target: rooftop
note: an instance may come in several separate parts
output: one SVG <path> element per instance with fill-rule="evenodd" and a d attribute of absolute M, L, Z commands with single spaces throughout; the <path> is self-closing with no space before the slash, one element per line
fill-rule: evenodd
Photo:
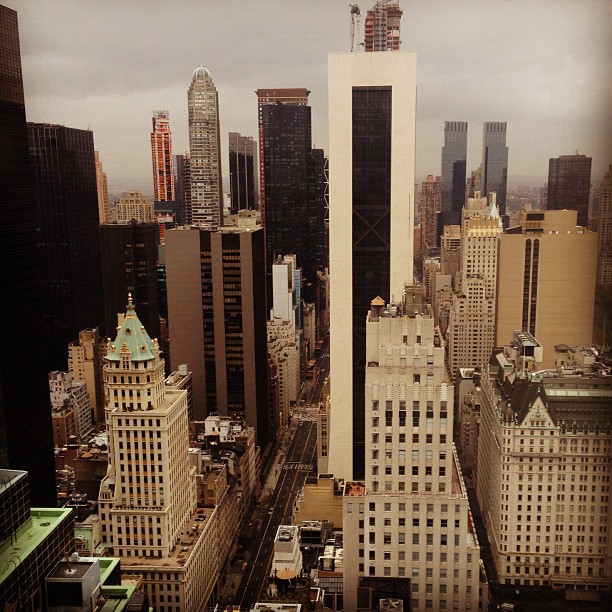
<path fill-rule="evenodd" d="M 55 509 L 45 508 L 31 508 L 31 518 L 17 531 L 16 538 L 6 540 L 0 548 L 0 584 L 17 569 L 55 529 L 72 514 L 72 509 L 60 508 Z"/>
<path fill-rule="evenodd" d="M 144 361 L 153 360 L 156 355 L 155 344 L 136 315 L 135 306 L 132 301 L 131 293 L 128 298 L 127 312 L 114 341 L 110 343 L 106 357 L 107 361 L 120 361 L 122 355 L 129 351 L 130 361 Z"/>

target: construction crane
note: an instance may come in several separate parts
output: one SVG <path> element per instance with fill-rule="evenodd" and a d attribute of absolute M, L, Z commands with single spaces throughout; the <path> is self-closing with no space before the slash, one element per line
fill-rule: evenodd
<path fill-rule="evenodd" d="M 358 38 L 360 34 L 360 24 L 361 14 L 359 6 L 356 4 L 349 4 L 351 11 L 351 17 L 350 40 L 350 51 L 353 52 L 355 51 L 355 38 L 356 32 Z"/>

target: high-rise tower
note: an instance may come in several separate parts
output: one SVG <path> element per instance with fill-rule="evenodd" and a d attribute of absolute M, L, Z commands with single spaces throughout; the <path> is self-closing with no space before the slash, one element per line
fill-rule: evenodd
<path fill-rule="evenodd" d="M 405 282 L 413 278 L 413 234 L 416 88 L 416 54 L 411 52 L 330 54 L 328 67 L 330 147 L 329 198 L 331 301 L 331 406 L 329 470 L 341 478 L 363 478 L 365 441 L 364 405 L 365 341 L 365 320 L 372 297 L 378 295 L 385 299 L 401 296 Z"/>
<path fill-rule="evenodd" d="M 257 151 L 256 144 L 253 138 L 249 136 L 244 136 L 236 132 L 229 132 L 229 139 L 230 196 L 231 200 L 231 212 L 236 212 L 244 209 L 253 210 L 257 208 L 255 199 L 256 185 Z"/>
<path fill-rule="evenodd" d="M 39 229 L 38 248 L 42 273 L 42 294 L 45 301 L 45 320 L 51 338 L 50 369 L 66 370 L 67 365 L 67 344 L 77 338 L 82 329 L 100 326 L 103 320 L 104 306 L 100 244 L 98 199 L 93 134 L 90 130 L 81 130 L 58 125 L 28 123 L 29 142 Z"/>
<path fill-rule="evenodd" d="M 399 50 L 401 42 L 400 35 L 400 22 L 403 11 L 400 9 L 398 0 L 377 0 L 376 4 L 367 12 L 365 20 L 365 27 L 364 46 L 366 52 L 381 51 L 395 51 Z"/>
<path fill-rule="evenodd" d="M 99 215 L 99 224 L 109 223 L 110 217 L 108 187 L 107 174 L 104 172 L 102 164 L 99 157 L 99 152 L 95 151 L 96 178 L 97 184 L 98 203 Z"/>
<path fill-rule="evenodd" d="M 438 226 L 438 236 L 442 235 L 444 225 L 459 225 L 461 220 L 461 211 L 465 203 L 466 175 L 467 144 L 468 126 L 467 122 L 457 121 L 446 121 L 444 129 L 444 145 L 442 149 L 441 172 L 441 213 Z"/>
<path fill-rule="evenodd" d="M 169 111 L 161 110 L 153 112 L 151 139 L 154 197 L 155 201 L 175 201 L 174 175 L 171 136 L 169 117 Z"/>
<path fill-rule="evenodd" d="M 496 192 L 497 196 L 496 203 L 505 227 L 507 224 L 504 219 L 506 215 L 506 204 L 508 169 L 508 148 L 506 144 L 506 122 L 485 122 L 483 126 L 483 141 L 482 160 L 481 191 L 483 196 L 487 196 L 492 192 Z"/>
<path fill-rule="evenodd" d="M 308 103 L 309 90 L 305 89 L 258 89 L 257 93 L 258 99 L 261 159 L 260 188 L 260 206 L 262 222 L 266 229 L 266 249 L 268 272 L 268 290 L 271 290 L 270 268 L 276 256 L 291 253 L 297 254 L 298 265 L 302 268 L 307 301 L 314 301 L 317 269 L 321 269 L 320 255 L 324 250 L 324 217 L 325 211 L 324 188 L 324 155 L 322 151 L 311 149 L 311 109 Z"/>
<path fill-rule="evenodd" d="M 592 158 L 577 154 L 561 156 L 549 159 L 549 166 L 547 200 L 547 210 L 576 210 L 578 214 L 577 221 L 579 226 L 588 227 L 588 215 Z"/>
<path fill-rule="evenodd" d="M 188 91 L 188 108 L 190 159 L 191 204 L 192 223 L 214 227 L 223 225 L 223 202 L 220 145 L 220 131 L 218 95 L 210 73 L 205 67 L 201 66 L 194 71 L 192 81 Z"/>
<path fill-rule="evenodd" d="M 0 150 L 0 179 L 1 209 L 4 215 L 3 234 L 0 246 L 3 286 L 0 296 L 0 330 L 3 340 L 10 349 L 0 351 L 0 467 L 28 471 L 34 505 L 55 507 L 56 503 L 51 416 L 48 405 L 48 387 L 46 355 L 47 342 L 43 319 L 44 307 L 39 285 L 36 221 L 36 212 L 32 190 L 21 66 L 17 12 L 0 5 L 0 132 L 2 139 Z M 27 341 L 23 340 L 27 329 Z"/>
<path fill-rule="evenodd" d="M 612 286 L 612 165 L 610 165 L 607 172 L 604 177 L 600 186 L 600 200 L 598 220 L 599 235 L 598 252 L 598 264 L 597 283 L 603 285 Z"/>
<path fill-rule="evenodd" d="M 268 388 L 265 279 L 265 247 L 263 229 L 255 223 L 255 211 L 241 211 L 238 215 L 238 225 L 211 230 L 203 228 L 180 228 L 167 232 L 165 245 L 168 297 L 168 313 L 171 324 L 172 369 L 177 370 L 180 364 L 187 363 L 193 375 L 194 418 L 201 421 L 212 412 L 227 416 L 240 415 L 256 430 L 257 443 L 264 448 L 268 440 Z"/>

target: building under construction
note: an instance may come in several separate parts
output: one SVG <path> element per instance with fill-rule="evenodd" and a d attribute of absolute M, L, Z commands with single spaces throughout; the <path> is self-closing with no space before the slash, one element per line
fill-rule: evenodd
<path fill-rule="evenodd" d="M 400 22 L 403 12 L 399 6 L 398 0 L 379 0 L 366 14 L 364 30 L 364 48 L 366 52 L 381 51 L 395 51 L 399 50 L 401 42 L 400 35 Z"/>

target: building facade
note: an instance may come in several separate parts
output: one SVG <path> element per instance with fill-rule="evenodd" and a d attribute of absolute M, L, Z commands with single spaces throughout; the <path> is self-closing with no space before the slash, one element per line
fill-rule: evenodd
<path fill-rule="evenodd" d="M 500 236 L 497 287 L 496 337 L 495 346 L 504 346 L 512 340 L 514 330 L 524 330 L 537 338 L 544 350 L 543 367 L 551 367 L 554 362 L 554 345 L 565 343 L 587 347 L 592 341 L 597 251 L 597 235 L 576 224 L 577 212 L 568 210 L 550 211 L 521 211 L 519 226 Z"/>
<path fill-rule="evenodd" d="M 166 258 L 172 368 L 186 362 L 193 374 L 194 418 L 202 421 L 210 412 L 226 416 L 240 415 L 257 432 L 257 443 L 265 447 L 268 439 L 268 391 L 264 239 L 262 227 L 255 225 L 254 212 L 243 211 L 239 225 L 212 230 L 185 227 L 169 231 L 166 237 Z"/>
<path fill-rule="evenodd" d="M 413 277 L 414 176 L 416 91 L 416 54 L 409 52 L 392 53 L 330 54 L 328 63 L 330 147 L 329 195 L 330 255 L 330 322 L 332 389 L 331 394 L 329 470 L 339 477 L 349 478 L 363 476 L 365 457 L 365 432 L 363 396 L 365 363 L 365 333 L 364 322 L 372 296 L 380 295 L 384 299 L 401 296 L 404 281 Z"/>
<path fill-rule="evenodd" d="M 484 581 L 478 541 L 471 517 L 467 495 L 453 441 L 453 388 L 446 373 L 444 341 L 424 303 L 421 287 L 406 286 L 402 303 L 386 305 L 376 297 L 367 318 L 367 363 L 365 381 L 367 471 L 364 483 L 347 483 L 344 494 L 343 529 L 344 553 L 344 605 L 347 610 L 357 610 L 357 588 L 368 586 L 374 579 L 387 580 L 385 596 L 400 599 L 409 610 L 478 610 L 481 598 L 486 609 L 487 594 L 479 592 Z"/>
<path fill-rule="evenodd" d="M 441 170 L 441 190 L 440 221 L 438 225 L 438 237 L 442 234 L 444 225 L 460 225 L 461 213 L 466 200 L 466 171 L 467 149 L 468 123 L 460 121 L 445 121 L 444 132 L 444 145 L 442 149 Z"/>
<path fill-rule="evenodd" d="M 506 136 L 507 122 L 485 122 L 483 126 L 483 141 L 480 189 L 483 196 L 488 196 L 492 191 L 498 195 L 496 200 L 500 216 L 504 219 L 506 215 L 507 184 L 508 172 L 508 148 L 506 144 Z M 508 226 L 506 221 L 503 226 Z"/>
<path fill-rule="evenodd" d="M 560 156 L 549 160 L 549 167 L 546 210 L 574 210 L 578 212 L 577 224 L 583 227 L 588 227 L 591 171 L 592 158 L 581 154 Z"/>
<path fill-rule="evenodd" d="M 543 370 L 538 354 L 528 349 L 535 341 L 529 333 L 517 332 L 514 341 L 493 356 L 482 377 L 480 391 L 481 424 L 478 445 L 477 494 L 500 584 L 587 590 L 609 588 L 612 570 L 611 558 L 609 488 L 610 472 L 612 468 L 612 445 L 609 407 L 612 402 L 611 370 L 605 367 L 590 349 L 560 345 L 553 370 Z"/>
<path fill-rule="evenodd" d="M 5 231 L 0 242 L 0 261 L 11 264 L 3 266 L 3 289 L 0 293 L 0 307 L 3 314 L 0 331 L 11 350 L 0 351 L 0 467 L 27 471 L 33 488 L 32 499 L 37 505 L 53 507 L 56 502 L 51 417 L 48 405 L 48 392 L 47 337 L 43 316 L 45 308 L 37 270 L 39 264 L 37 247 L 38 239 L 35 205 L 28 153 L 28 136 L 26 124 L 22 77 L 17 13 L 6 7 L 0 6 L 0 102 L 0 131 L 3 141 L 0 151 L 0 190 L 2 194 L 2 209 L 5 215 Z M 23 341 L 23 329 L 28 329 L 28 342 Z M 33 447 L 37 449 L 37 453 L 30 452 Z"/>
<path fill-rule="evenodd" d="M 495 339 L 496 287 L 498 244 L 502 231 L 502 223 L 494 201 L 489 205 L 486 198 L 480 198 L 478 191 L 475 198 L 469 198 L 463 210 L 461 232 L 461 261 L 460 284 L 453 296 L 449 316 L 449 324 L 447 332 L 448 346 L 448 362 L 451 378 L 455 379 L 458 368 L 479 367 L 488 363 Z"/>
<path fill-rule="evenodd" d="M 39 123 L 28 123 L 30 155 L 39 229 L 38 247 L 41 276 L 41 291 L 45 304 L 43 319 L 47 324 L 51 345 L 49 369 L 65 370 L 67 364 L 66 345 L 76 337 L 82 328 L 99 326 L 103 320 L 104 300 L 101 281 L 102 275 L 99 229 L 98 199 L 93 135 L 91 131 Z"/>
<path fill-rule="evenodd" d="M 99 157 L 99 151 L 94 151 L 95 156 L 96 176 L 98 200 L 99 223 L 101 224 L 109 222 L 110 218 L 109 201 L 108 187 L 107 174 L 103 170 L 102 164 Z"/>
<path fill-rule="evenodd" d="M 597 283 L 606 286 L 612 286 L 612 166 L 610 166 L 602 181 L 600 188 L 599 200 L 598 233 L 599 238 L 598 247 L 598 266 Z"/>
<path fill-rule="evenodd" d="M 210 226 L 219 226 L 223 224 L 223 201 L 220 144 L 220 129 L 218 95 L 210 73 L 206 68 L 200 66 L 194 71 L 191 84 L 188 91 L 188 108 L 190 164 L 191 223 Z"/>
<path fill-rule="evenodd" d="M 154 111 L 152 119 L 152 131 L 150 135 L 151 141 L 154 196 L 154 201 L 175 202 L 174 170 L 172 150 L 172 143 L 169 116 L 169 112 L 164 110 Z"/>
<path fill-rule="evenodd" d="M 431 249 L 435 249 L 438 245 L 438 219 L 441 208 L 441 178 L 438 176 L 428 175 L 426 181 L 421 183 L 420 200 L 421 232 L 421 251 L 425 259 L 428 256 Z"/>
<path fill-rule="evenodd" d="M 257 203 L 255 197 L 257 190 L 257 179 L 256 170 L 258 166 L 257 157 L 257 147 L 253 138 L 249 136 L 244 136 L 236 132 L 229 132 L 229 139 L 230 196 L 231 202 L 230 213 L 234 214 L 239 210 L 257 210 Z"/>
<path fill-rule="evenodd" d="M 93 423 L 92 408 L 86 382 L 74 380 L 72 374 L 68 372 L 52 371 L 49 375 L 49 384 L 50 400 L 53 422 L 54 445 L 57 447 L 72 443 L 69 436 L 74 435 L 77 442 L 85 441 L 88 435 L 93 432 Z"/>
<path fill-rule="evenodd" d="M 175 177 L 174 181 L 175 185 L 176 221 L 177 226 L 192 224 L 191 203 L 191 185 L 190 156 L 188 152 L 183 155 L 176 155 L 174 158 Z"/>
<path fill-rule="evenodd" d="M 364 26 L 364 49 L 367 52 L 384 51 L 398 51 L 401 45 L 400 30 L 400 23 L 403 12 L 399 6 L 399 1 L 395 0 L 385 0 L 381 1 L 377 1 L 373 7 L 367 11 Z"/>
<path fill-rule="evenodd" d="M 145 196 L 138 190 L 131 190 L 122 195 L 115 209 L 116 221 L 122 223 L 128 223 L 133 220 L 143 223 L 149 223 L 153 222 L 155 217 L 154 206 L 150 199 Z"/>
<path fill-rule="evenodd" d="M 107 337 L 113 337 L 116 332 L 118 312 L 123 314 L 127 297 L 129 293 L 138 306 L 141 320 L 153 338 L 160 338 L 159 299 L 157 276 L 157 226 L 153 223 L 142 223 L 132 221 L 127 223 L 106 224 L 100 227 L 100 233 L 102 252 L 104 293 L 105 297 L 105 329 Z"/>

